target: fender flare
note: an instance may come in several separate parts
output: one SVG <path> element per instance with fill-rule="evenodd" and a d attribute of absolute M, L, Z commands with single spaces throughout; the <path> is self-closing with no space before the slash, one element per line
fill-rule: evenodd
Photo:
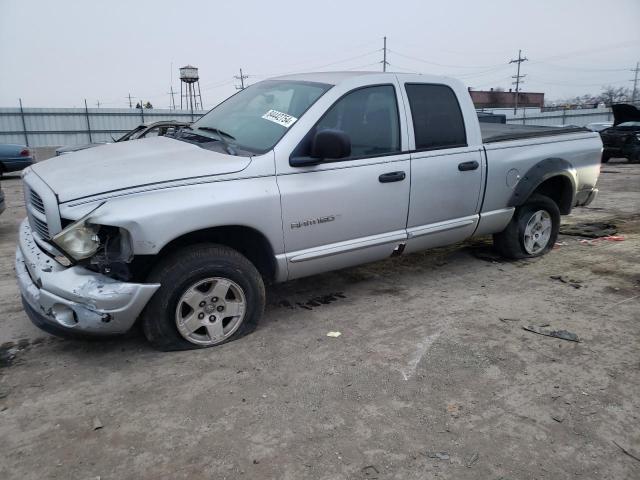
<path fill-rule="evenodd" d="M 548 158 L 539 162 L 530 168 L 519 181 L 514 189 L 508 204 L 509 207 L 516 207 L 524 204 L 531 195 L 542 183 L 551 178 L 560 176 L 565 178 L 570 182 L 571 188 L 570 195 L 569 210 L 573 206 L 575 198 L 576 187 L 575 170 L 571 163 L 564 159 L 560 158 Z"/>

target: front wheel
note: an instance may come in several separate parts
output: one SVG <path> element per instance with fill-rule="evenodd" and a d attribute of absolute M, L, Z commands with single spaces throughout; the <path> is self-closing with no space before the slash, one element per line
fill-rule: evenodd
<path fill-rule="evenodd" d="M 503 257 L 514 259 L 529 258 L 543 255 L 552 249 L 557 239 L 560 223 L 560 212 L 555 202 L 546 196 L 534 194 L 525 204 L 517 208 L 511 221 L 503 231 L 494 235 L 494 246 Z"/>
<path fill-rule="evenodd" d="M 149 282 L 162 284 L 145 309 L 142 316 L 142 324 L 145 335 L 153 346 L 163 351 L 182 350 L 209 347 L 232 341 L 254 330 L 264 310 L 265 292 L 263 280 L 253 264 L 238 252 L 226 246 L 214 245 L 195 245 L 183 249 L 163 260 L 150 274 Z"/>

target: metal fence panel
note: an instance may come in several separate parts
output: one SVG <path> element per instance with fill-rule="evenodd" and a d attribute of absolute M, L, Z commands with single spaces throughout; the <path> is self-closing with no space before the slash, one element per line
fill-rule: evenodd
<path fill-rule="evenodd" d="M 185 110 L 151 109 L 147 110 L 133 109 L 96 108 L 27 108 L 5 107 L 0 109 L 0 143 L 8 143 L 27 144 L 34 147 L 45 146 L 76 145 L 92 142 L 105 142 L 117 137 L 141 124 L 165 120 L 193 121 L 207 112 L 199 111 L 192 113 Z"/>

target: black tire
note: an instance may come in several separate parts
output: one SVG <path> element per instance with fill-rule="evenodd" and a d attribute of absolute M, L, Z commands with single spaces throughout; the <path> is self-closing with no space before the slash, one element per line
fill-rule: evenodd
<path fill-rule="evenodd" d="M 606 152 L 604 152 L 602 153 L 601 162 L 604 163 L 608 163 L 611 158 L 612 158 L 610 154 Z"/>
<path fill-rule="evenodd" d="M 160 283 L 161 287 L 156 292 L 143 311 L 141 320 L 144 333 L 149 342 L 156 348 L 163 351 L 183 350 L 203 348 L 220 345 L 237 339 L 253 331 L 264 312 L 265 300 L 265 290 L 262 278 L 253 264 L 237 251 L 225 246 L 210 244 L 201 244 L 183 248 L 160 262 L 151 272 L 148 279 L 148 283 Z M 214 345 L 199 345 L 191 342 L 181 335 L 176 324 L 176 312 L 180 298 L 194 283 L 211 277 L 221 277 L 236 283 L 242 290 L 246 300 L 246 307 L 240 324 L 232 334 Z"/>
<path fill-rule="evenodd" d="M 560 212 L 558 207 L 553 200 L 545 196 L 538 194 L 533 194 L 524 205 L 517 208 L 512 219 L 506 228 L 501 232 L 493 235 L 494 247 L 504 258 L 515 259 L 530 258 L 540 256 L 545 254 L 553 248 L 558 236 L 560 224 Z M 547 243 L 543 249 L 535 253 L 531 253 L 526 250 L 525 243 L 525 229 L 529 221 L 535 213 L 541 210 L 546 211 L 549 215 L 551 222 L 551 231 Z"/>

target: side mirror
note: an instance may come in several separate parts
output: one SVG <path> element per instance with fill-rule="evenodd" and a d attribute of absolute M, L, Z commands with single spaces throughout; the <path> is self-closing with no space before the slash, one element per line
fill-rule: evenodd
<path fill-rule="evenodd" d="M 344 131 L 328 129 L 319 131 L 314 136 L 311 147 L 311 157 L 319 159 L 338 159 L 350 156 L 351 152 L 351 142 L 349 137 Z"/>
<path fill-rule="evenodd" d="M 351 144 L 349 136 L 344 131 L 327 129 L 315 133 L 311 141 L 310 156 L 292 156 L 289 162 L 291 166 L 296 167 L 312 166 L 321 163 L 325 160 L 345 158 L 351 155 Z"/>

